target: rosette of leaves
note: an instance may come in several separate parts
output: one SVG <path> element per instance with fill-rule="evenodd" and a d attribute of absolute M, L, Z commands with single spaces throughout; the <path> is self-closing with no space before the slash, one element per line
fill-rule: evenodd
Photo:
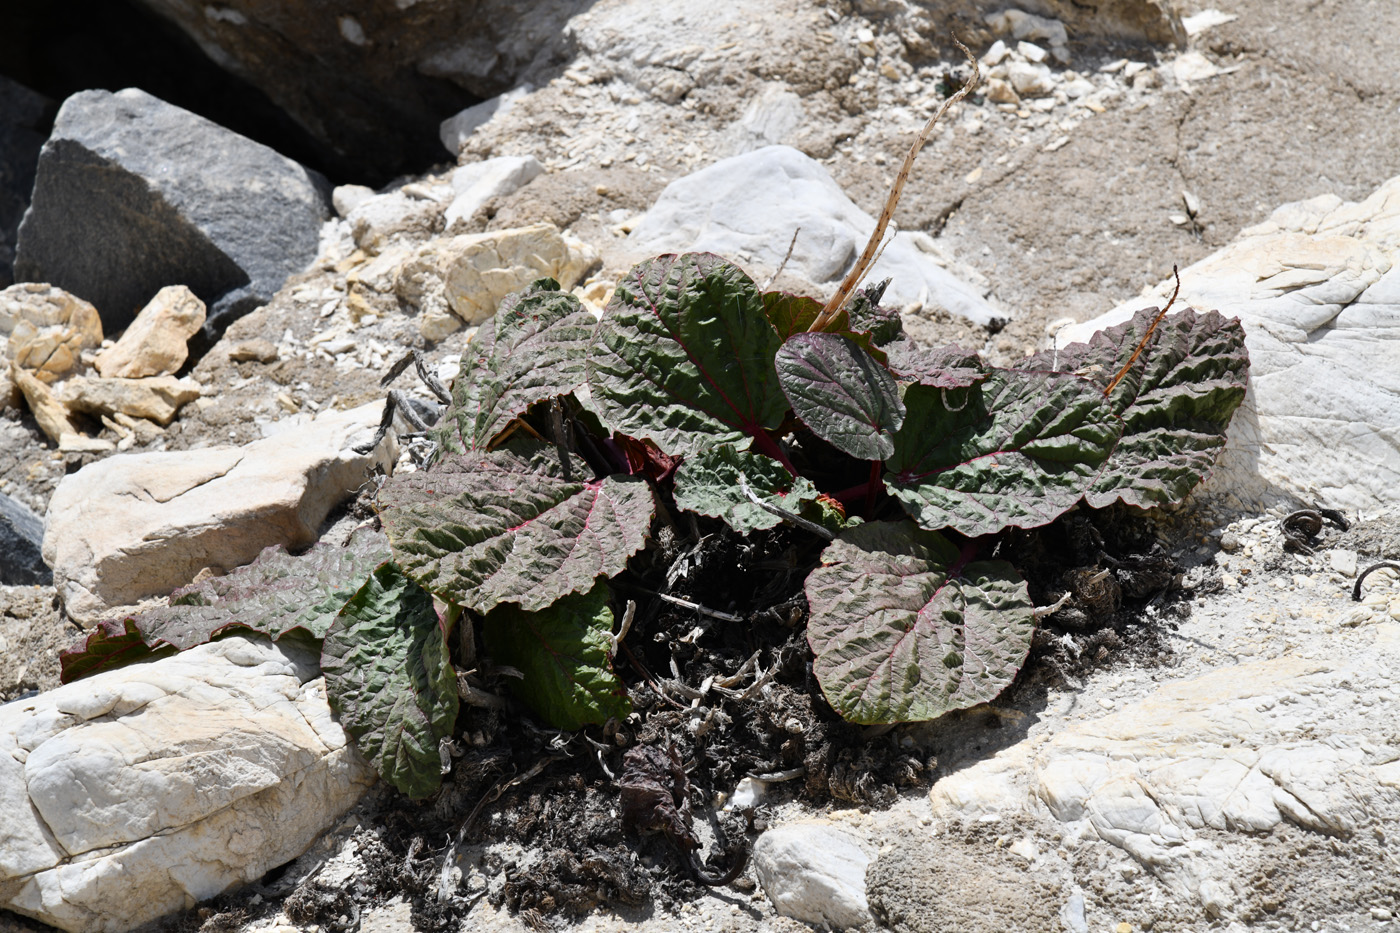
<path fill-rule="evenodd" d="M 385 481 L 378 500 L 388 554 L 334 589 L 340 605 L 321 637 L 329 692 L 347 727 L 387 779 L 416 795 L 436 787 L 438 749 L 456 713 L 450 633 L 465 616 L 479 656 L 523 675 L 510 686 L 516 697 L 554 727 L 573 729 L 628 715 L 627 689 L 612 667 L 614 615 L 621 605 L 610 584 L 651 541 L 659 507 L 718 518 L 743 535 L 801 515 L 818 516 L 834 536 L 806 581 L 814 672 L 831 707 L 855 723 L 925 720 L 996 697 L 1025 661 L 1035 623 L 1026 585 L 1013 566 L 988 557 L 1003 530 L 1042 526 L 1080 504 L 1179 502 L 1208 472 L 1246 387 L 1247 361 L 1240 325 L 1215 313 L 1181 312 L 1158 322 L 1154 308 L 1081 344 L 1007 368 L 989 367 L 967 350 L 919 348 L 900 335 L 897 314 L 879 305 L 883 285 L 861 291 L 822 331 L 812 331 L 823 307 L 813 299 L 762 290 L 739 268 L 712 254 L 658 256 L 631 269 L 598 319 L 546 279 L 509 298 L 478 334 L 434 435 L 439 449 L 426 468 Z M 159 648 L 137 622 L 137 632 L 114 631 L 97 647 L 132 636 Z"/>

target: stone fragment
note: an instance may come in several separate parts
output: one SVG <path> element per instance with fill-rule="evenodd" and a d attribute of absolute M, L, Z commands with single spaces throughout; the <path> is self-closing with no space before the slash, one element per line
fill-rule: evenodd
<path fill-rule="evenodd" d="M 425 245 L 398 270 L 395 290 L 401 300 L 426 315 L 450 310 L 468 324 L 479 324 L 492 316 L 502 298 L 540 277 L 553 277 L 566 289 L 573 287 L 596 262 L 598 252 L 578 239 L 564 236 L 551 224 L 537 224 L 526 227 L 435 240 Z"/>
<path fill-rule="evenodd" d="M 320 524 L 332 507 L 356 491 L 374 465 L 389 467 L 398 457 L 391 437 L 367 456 L 352 449 L 370 439 L 382 413 L 382 402 L 347 411 L 328 411 L 301 426 L 244 446 L 112 456 L 63 477 L 49 504 L 42 552 L 70 615 L 81 622 L 93 621 L 110 608 L 169 593 L 207 567 L 228 571 L 252 560 L 263 548 L 278 543 L 294 549 L 315 542 Z"/>
<path fill-rule="evenodd" d="M 1361 202 L 1345 202 L 1333 194 L 1279 207 L 1267 222 L 1245 230 L 1234 243 L 1181 271 L 1181 291 L 1175 306 L 1217 310 L 1242 321 L 1251 362 L 1249 393 L 1232 421 L 1225 451 L 1200 494 L 1221 498 L 1232 507 L 1252 510 L 1299 502 L 1345 509 L 1377 510 L 1393 502 L 1400 480 L 1400 310 L 1400 182 L 1397 176 Z M 1064 328 L 1055 336 L 1058 344 L 1087 340 L 1092 332 L 1122 321 L 1147 304 L 1163 304 L 1175 283 L 1166 281 L 1150 297 L 1135 299 L 1094 320 Z"/>
<path fill-rule="evenodd" d="M 229 348 L 229 359 L 234 362 L 244 362 L 255 361 L 263 363 L 269 363 L 278 359 L 278 351 L 276 345 L 266 338 L 254 338 L 242 341 Z"/>
<path fill-rule="evenodd" d="M 134 378 L 174 374 L 188 358 L 188 340 L 198 332 L 205 322 L 206 310 L 204 303 L 182 284 L 162 288 L 143 309 L 114 345 L 98 354 L 93 365 L 102 376 L 110 378 Z"/>
<path fill-rule="evenodd" d="M 442 230 L 444 205 L 437 200 L 412 197 L 401 190 L 365 199 L 351 210 L 347 217 L 356 246 L 369 255 L 377 255 L 399 240 L 422 241 Z"/>
<path fill-rule="evenodd" d="M 764 832 L 753 848 L 753 862 L 759 883 L 779 914 L 816 926 L 837 930 L 858 927 L 872 920 L 866 900 L 865 879 L 870 856 L 851 835 L 827 820 L 805 820 L 778 825 Z"/>
<path fill-rule="evenodd" d="M 164 427 L 174 419 L 180 407 L 200 397 L 202 390 L 200 385 L 190 378 L 179 379 L 166 375 L 138 379 L 116 378 L 74 377 L 66 382 L 62 391 L 62 400 L 70 410 L 100 415 L 118 413 L 154 421 Z"/>
<path fill-rule="evenodd" d="M 987 82 L 986 95 L 988 100 L 995 103 L 1020 104 L 1020 98 L 1008 80 L 993 78 Z"/>
<path fill-rule="evenodd" d="M 671 183 L 633 229 L 627 242 L 638 258 L 669 252 L 708 251 L 730 258 L 757 277 L 781 264 L 796 229 L 797 239 L 785 269 L 818 287 L 833 289 L 862 250 L 876 222 L 851 201 L 818 162 L 788 146 L 773 146 L 724 160 Z M 985 301 L 985 291 L 952 275 L 926 247 L 932 241 L 924 234 L 899 233 L 891 240 L 866 280 L 872 282 L 893 277 L 884 302 L 897 306 L 918 303 L 940 307 L 981 324 L 1005 315 Z"/>
<path fill-rule="evenodd" d="M 108 439 L 91 437 L 81 434 L 73 434 L 65 433 L 58 439 L 58 448 L 60 452 L 65 453 L 96 454 L 107 453 L 117 449 L 117 444 Z"/>
<path fill-rule="evenodd" d="M 1018 95 L 1031 98 L 1048 96 L 1055 91 L 1055 80 L 1048 67 L 1026 62 L 1012 62 L 1007 67 L 1007 79 Z"/>
<path fill-rule="evenodd" d="M 446 231 L 450 234 L 465 233 L 474 214 L 492 199 L 510 194 L 522 187 L 543 172 L 543 165 L 533 156 L 510 156 L 496 158 L 461 166 L 452 172 L 451 181 L 455 196 L 447 209 L 444 219 Z"/>
<path fill-rule="evenodd" d="M 81 367 L 81 351 L 101 346 L 103 338 L 102 322 L 96 309 L 89 303 L 56 287 L 40 283 L 20 283 L 0 291 L 0 334 L 8 335 L 7 354 L 10 360 L 45 383 L 51 383 Z"/>
<path fill-rule="evenodd" d="M 0 873 L 0 906 L 74 933 L 121 933 L 255 879 L 298 856 L 374 783 L 373 772 L 331 714 L 315 652 L 292 641 L 275 644 L 257 636 L 225 638 L 164 659 L 108 671 L 0 709 Z"/>
<path fill-rule="evenodd" d="M 207 329 L 212 337 L 237 316 L 271 299 L 288 275 L 302 270 L 317 254 L 321 224 L 328 216 L 329 186 L 321 176 L 266 147 L 134 88 L 113 93 L 95 90 L 76 93 L 65 102 L 40 157 L 32 203 L 20 228 L 15 273 L 20 280 L 51 282 L 97 305 L 107 332 L 121 332 L 161 287 L 183 283 L 209 307 Z"/>
<path fill-rule="evenodd" d="M 376 196 L 376 192 L 369 186 L 354 184 L 336 186 L 332 192 L 332 204 L 335 211 L 340 218 L 347 218 L 352 211 L 363 202 Z"/>
<path fill-rule="evenodd" d="M 50 387 L 26 371 L 12 364 L 10 368 L 10 377 L 22 394 L 40 429 L 56 444 L 64 434 L 75 434 L 79 431 L 70 419 L 68 408 L 56 397 Z"/>
<path fill-rule="evenodd" d="M 42 560 L 41 551 L 44 521 L 21 503 L 0 492 L 0 585 L 46 585 L 52 583 L 52 573 Z"/>
<path fill-rule="evenodd" d="M 520 100 L 533 91 L 533 86 L 528 83 L 465 109 L 440 123 L 439 136 L 442 144 L 453 157 L 457 157 L 462 147 L 474 132 L 498 114 L 503 115 Z"/>

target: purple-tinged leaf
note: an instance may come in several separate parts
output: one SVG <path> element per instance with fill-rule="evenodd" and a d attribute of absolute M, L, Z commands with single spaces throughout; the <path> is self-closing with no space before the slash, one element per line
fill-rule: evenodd
<path fill-rule="evenodd" d="M 926 350 L 908 339 L 894 341 L 885 347 L 889 360 L 889 367 L 899 379 L 939 388 L 963 388 L 978 384 L 986 378 L 986 372 L 976 352 L 964 350 L 955 345 Z"/>
<path fill-rule="evenodd" d="M 779 388 L 772 360 L 782 340 L 765 315 L 762 301 L 752 280 L 736 267 L 711 254 L 665 255 L 637 265 L 620 281 L 598 327 L 587 361 L 587 379 L 592 405 L 608 428 L 635 438 L 653 440 L 667 455 L 694 454 L 721 443 L 738 443 L 779 425 L 787 412 L 787 404 Z"/>
<path fill-rule="evenodd" d="M 732 445 L 722 445 L 685 459 L 676 473 L 674 494 L 677 507 L 703 515 L 722 518 L 738 533 L 774 527 L 782 521 L 780 517 L 756 505 L 742 491 L 739 481 L 741 474 L 753 493 L 763 501 L 797 514 L 803 502 L 815 502 L 819 493 L 809 480 L 799 477 L 795 478 L 777 461 L 759 454 L 739 450 Z"/>
<path fill-rule="evenodd" d="M 448 453 L 487 448 L 509 423 L 537 402 L 574 391 L 584 383 L 584 362 L 597 322 L 573 295 L 562 291 L 553 279 L 541 279 L 505 299 L 494 317 L 480 327 L 453 387 L 453 400 L 432 435 Z"/>
<path fill-rule="evenodd" d="M 905 410 L 893 375 L 849 336 L 823 333 L 801 333 L 789 338 L 777 352 L 776 363 L 780 384 L 793 409 L 812 432 L 841 451 L 859 459 L 882 460 L 894 453 L 893 433 L 904 423 Z"/>
<path fill-rule="evenodd" d="M 644 544 L 655 508 L 650 489 L 643 479 L 616 474 L 601 480 L 587 479 L 582 462 L 574 461 L 571 478 L 566 479 L 554 447 L 530 441 L 492 452 L 481 451 L 444 457 L 429 470 L 400 476 L 380 489 L 381 517 L 397 562 L 426 589 L 450 601 L 483 614 L 502 602 L 513 602 L 528 610 L 542 609 L 564 595 L 591 590 L 598 577 L 616 575 Z"/>
<path fill-rule="evenodd" d="M 296 630 L 320 640 L 346 601 L 359 589 L 367 573 L 390 556 L 388 541 L 381 533 L 366 528 L 357 530 L 343 548 L 322 542 L 300 556 L 291 556 L 280 546 L 269 547 L 250 563 L 222 577 L 213 577 L 176 590 L 170 597 L 169 604 L 108 620 L 82 644 L 66 653 L 62 662 L 64 682 L 150 656 L 152 652 L 168 646 L 183 651 L 207 642 L 231 630 L 246 629 L 279 639 Z M 136 650 L 137 641 L 148 650 Z"/>
<path fill-rule="evenodd" d="M 807 331 L 822 311 L 824 306 L 822 302 L 810 297 L 775 291 L 762 293 L 761 297 L 764 313 L 782 340 Z M 838 319 L 839 329 L 844 330 L 847 320 L 843 312 Z"/>
<path fill-rule="evenodd" d="M 1095 509 L 1119 500 L 1142 508 L 1180 501 L 1205 477 L 1224 446 L 1230 419 L 1246 393 L 1249 362 L 1240 323 L 1213 311 L 1202 314 L 1190 309 L 1166 316 L 1106 400 L 1110 408 L 1124 419 L 1124 435 L 1084 498 Z M 1077 372 L 1103 390 L 1128 363 L 1158 312 L 1154 308 L 1138 311 L 1130 321 L 1094 334 L 1088 343 L 1075 343 L 1057 351 L 1046 351 L 1021 363 L 1019 369 L 1054 369 Z"/>
<path fill-rule="evenodd" d="M 515 668 L 525 676 L 519 682 L 511 681 L 512 692 L 554 728 L 572 730 L 591 724 L 602 724 L 610 718 L 625 719 L 632 710 L 624 686 L 612 671 L 610 655 L 613 614 L 608 604 L 608 585 L 600 583 L 587 593 L 565 597 L 540 611 L 528 612 L 506 603 L 486 615 L 482 629 L 483 641 L 495 664 Z"/>
<path fill-rule="evenodd" d="M 382 778 L 410 797 L 421 798 L 434 792 L 441 782 L 440 741 L 451 735 L 458 710 L 457 686 L 446 637 L 429 594 L 388 561 L 373 571 L 347 603 L 325 636 L 321 659 L 328 699 L 345 729 Z"/>
<path fill-rule="evenodd" d="M 1008 527 L 1028 528 L 1046 524 L 1075 505 L 1097 478 L 1100 467 L 1118 439 L 1122 424 L 1092 384 L 1072 375 L 997 370 L 978 385 L 961 389 L 944 389 L 911 384 L 905 392 L 906 421 L 895 438 L 895 453 L 886 463 L 885 484 L 923 528 L 934 529 L 948 527 L 970 536 L 989 534 Z"/>
<path fill-rule="evenodd" d="M 941 535 L 904 521 L 868 523 L 847 529 L 822 554 L 822 565 L 809 575 L 805 588 L 811 612 L 807 637 L 815 656 L 812 669 L 829 703 L 846 720 L 866 724 L 931 720 L 948 712 L 991 701 L 1008 686 L 1027 657 L 1034 628 L 1033 606 L 1024 582 L 1004 560 L 963 563 L 957 548 Z"/>

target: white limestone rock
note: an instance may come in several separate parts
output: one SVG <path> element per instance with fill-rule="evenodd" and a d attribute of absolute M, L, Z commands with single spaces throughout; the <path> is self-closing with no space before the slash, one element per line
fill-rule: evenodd
<path fill-rule="evenodd" d="M 206 318 L 206 305 L 184 285 L 163 287 L 138 314 L 114 345 L 98 354 L 93 365 L 104 378 L 135 378 L 170 375 L 178 371 L 188 358 L 188 340 L 202 328 Z"/>
<path fill-rule="evenodd" d="M 299 429 L 243 446 L 114 456 L 88 465 L 63 479 L 49 502 L 42 553 L 70 615 L 81 622 L 92 622 L 111 608 L 170 593 L 207 567 L 226 572 L 251 560 L 264 548 L 279 543 L 293 549 L 312 544 L 328 511 L 362 485 L 372 465 L 392 466 L 398 455 L 391 437 L 367 456 L 352 449 L 370 439 L 383 411 L 381 402 L 346 411 L 326 411 Z"/>
<path fill-rule="evenodd" d="M 1096 837 L 1121 849 L 1177 893 L 1197 900 L 1209 915 L 1226 916 L 1248 881 L 1231 868 L 1245 863 L 1232 852 L 1231 837 L 1259 838 L 1285 822 L 1345 839 L 1400 816 L 1400 782 L 1386 736 L 1390 724 L 1400 720 L 1395 671 L 1400 669 L 1400 624 L 1377 624 L 1373 646 L 1365 652 L 1324 659 L 1292 655 L 1224 667 L 1198 677 L 1168 684 L 1113 713 L 1033 737 L 939 781 L 929 793 L 934 818 L 948 820 L 1050 818 L 1064 825 L 1058 835 Z M 1365 705 L 1350 702 L 1352 695 L 1368 697 Z"/>
<path fill-rule="evenodd" d="M 830 821 L 813 819 L 786 823 L 767 830 L 754 845 L 753 862 L 759 883 L 779 914 L 816 926 L 834 930 L 854 928 L 871 921 L 865 886 L 866 869 L 872 857 L 853 836 Z"/>
<path fill-rule="evenodd" d="M 74 933 L 119 933 L 253 880 L 299 855 L 374 782 L 373 771 L 332 717 L 314 652 L 291 643 L 273 644 L 262 638 L 231 637 L 164 659 L 105 672 L 20 702 L 0 706 L 0 891 L 0 906 Z"/>
<path fill-rule="evenodd" d="M 102 324 L 97 310 L 92 304 L 57 287 L 41 283 L 18 283 L 0 292 L 0 334 L 7 338 L 5 353 L 14 365 L 29 372 L 46 385 L 82 368 L 80 359 L 82 351 L 99 347 L 103 340 Z"/>
<path fill-rule="evenodd" d="M 427 317 L 449 310 L 470 325 L 478 325 L 493 316 L 501 299 L 541 277 L 553 277 L 566 289 L 572 288 L 597 261 L 597 252 L 577 238 L 560 233 L 553 224 L 543 223 L 519 228 L 435 239 L 426 244 L 397 270 L 396 291 L 400 299 Z"/>
<path fill-rule="evenodd" d="M 796 230 L 798 236 L 786 269 L 816 286 L 834 288 L 859 255 L 876 222 L 853 203 L 818 162 L 788 146 L 771 146 L 726 159 L 669 184 L 650 210 L 639 221 L 629 236 L 629 248 L 640 255 L 706 250 L 730 258 L 755 275 L 778 267 Z M 984 289 L 966 283 L 945 269 L 926 234 L 898 233 L 865 279 L 870 283 L 893 277 L 884 299 L 887 304 L 937 306 L 981 324 L 1005 315 L 986 302 Z"/>
<path fill-rule="evenodd" d="M 543 165 L 533 156 L 507 156 L 464 165 L 452 171 L 451 182 L 455 195 L 446 212 L 444 218 L 446 233 L 453 234 L 467 232 L 468 223 L 476 212 L 492 199 L 510 194 L 522 187 L 544 171 Z"/>
<path fill-rule="evenodd" d="M 1243 322 L 1251 361 L 1251 388 L 1231 427 L 1226 451 L 1203 493 L 1252 510 L 1290 500 L 1372 512 L 1392 502 L 1400 482 L 1400 267 L 1400 179 L 1395 177 L 1362 202 L 1345 202 L 1331 195 L 1280 207 L 1267 222 L 1245 230 L 1235 243 L 1182 271 L 1178 306 L 1220 311 Z M 1164 281 L 1153 296 L 1128 302 L 1094 320 L 1062 329 L 1056 336 L 1059 345 L 1086 340 L 1095 331 L 1123 321 L 1147 304 L 1163 304 L 1173 285 Z"/>

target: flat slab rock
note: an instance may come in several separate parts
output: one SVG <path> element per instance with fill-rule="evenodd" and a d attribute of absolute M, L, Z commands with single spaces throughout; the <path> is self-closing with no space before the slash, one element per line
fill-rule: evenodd
<path fill-rule="evenodd" d="M 668 252 L 709 251 L 736 261 L 756 278 L 777 268 L 792 242 L 792 253 L 785 268 L 817 286 L 834 287 L 857 259 L 876 223 L 850 200 L 820 163 L 789 146 L 771 146 L 720 161 L 670 184 L 632 230 L 628 247 L 649 256 Z M 938 307 L 980 324 L 1010 316 L 987 303 L 984 290 L 961 280 L 942 266 L 930 239 L 923 234 L 896 233 L 866 279 L 870 284 L 892 276 L 885 304 Z"/>
<path fill-rule="evenodd" d="M 0 898 L 0 906 L 74 933 L 120 933 L 249 881 L 301 854 L 327 826 L 356 803 L 375 777 L 331 715 L 315 652 L 291 643 L 273 644 L 262 638 L 231 637 L 171 657 L 107 672 L 0 708 Z"/>
<path fill-rule="evenodd" d="M 1254 510 L 1287 501 L 1372 512 L 1393 502 L 1400 480 L 1400 180 L 1397 176 L 1361 202 L 1345 202 L 1332 194 L 1278 208 L 1267 222 L 1245 230 L 1234 244 L 1181 271 L 1179 306 L 1218 310 L 1243 322 L 1251 363 L 1251 387 L 1231 426 L 1227 450 L 1202 492 L 1224 498 L 1230 507 Z M 1091 321 L 1062 329 L 1057 335 L 1059 345 L 1087 339 L 1094 331 L 1128 319 L 1134 311 L 1152 303 L 1163 304 L 1173 285 L 1164 281 L 1155 297 L 1133 300 Z"/>
<path fill-rule="evenodd" d="M 370 439 L 383 411 L 381 402 L 346 411 L 329 411 L 274 436 L 243 446 L 113 456 L 90 464 L 61 481 L 49 503 L 42 550 L 69 615 L 81 622 L 94 621 L 110 609 L 166 594 L 190 581 L 206 567 L 225 572 L 251 561 L 265 547 L 279 543 L 293 549 L 313 543 L 328 512 L 365 482 L 372 467 L 391 465 L 398 453 L 388 437 L 375 452 L 360 455 L 353 447 Z"/>

